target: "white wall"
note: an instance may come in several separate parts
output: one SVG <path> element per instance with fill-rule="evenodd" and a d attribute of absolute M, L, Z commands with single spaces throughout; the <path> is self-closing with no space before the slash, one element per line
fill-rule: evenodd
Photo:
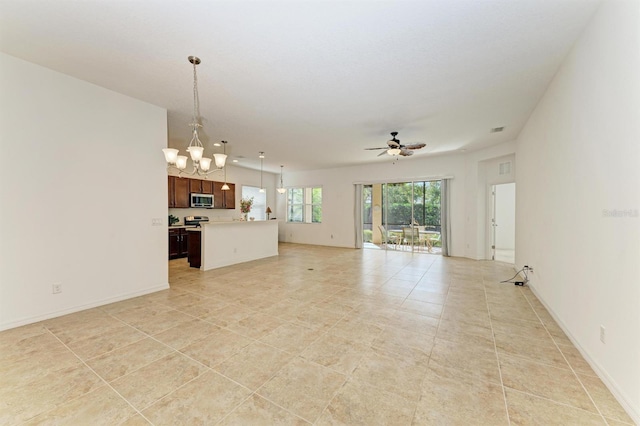
<path fill-rule="evenodd" d="M 453 176 L 451 183 L 451 256 L 465 256 L 475 258 L 482 250 L 477 244 L 484 244 L 484 238 L 477 239 L 478 225 L 475 219 L 478 207 L 478 166 L 482 161 L 511 154 L 515 151 L 515 144 L 511 142 L 468 153 L 457 153 L 435 156 L 417 156 L 413 158 L 402 158 L 394 164 L 390 159 L 381 159 L 379 163 L 325 170 L 286 173 L 284 177 L 285 187 L 300 186 L 321 185 L 323 189 L 322 224 L 302 224 L 284 223 L 280 228 L 280 240 L 290 242 L 345 247 L 355 247 L 354 198 L 354 183 L 392 182 L 396 181 Z M 286 199 L 281 195 L 278 204 L 278 214 L 285 220 Z M 480 204 L 484 213 L 485 201 L 483 192 Z"/>
<path fill-rule="evenodd" d="M 464 256 L 475 260 L 491 259 L 490 204 L 490 187 L 495 184 L 514 182 L 515 178 L 516 159 L 514 154 L 515 150 L 515 141 L 513 141 L 467 154 L 465 158 L 466 200 L 465 208 L 466 222 L 465 241 L 466 245 Z M 504 162 L 511 162 L 511 170 L 509 174 L 499 175 L 499 165 Z"/>
<path fill-rule="evenodd" d="M 0 174 L 0 330 L 161 289 L 168 287 L 166 218 L 167 204 L 166 174 L 161 149 L 167 145 L 166 110 L 145 103 L 4 54 L 0 54 L 0 157 L 2 161 Z M 52 283 L 62 283 L 62 294 L 52 294 Z M 152 218 L 162 218 L 164 226 L 151 226 Z"/>
<path fill-rule="evenodd" d="M 640 133 L 640 9 L 638 1 L 606 1 L 600 8 L 555 77 L 518 139 L 516 261 L 520 268 L 525 264 L 534 267 L 535 273 L 530 276 L 532 287 L 618 398 L 640 425 L 640 277 Z M 630 210 L 631 216 L 608 217 L 606 213 L 613 210 Z M 606 344 L 599 340 L 600 325 L 606 326 Z"/>
<path fill-rule="evenodd" d="M 496 249 L 507 250 L 515 250 L 515 198 L 516 192 L 515 183 L 502 184 L 495 185 L 495 217 L 497 226 L 495 228 L 495 243 Z"/>
<path fill-rule="evenodd" d="M 457 153 L 435 156 L 417 156 L 413 158 L 403 158 L 394 165 L 388 158 L 372 164 L 325 170 L 285 173 L 284 182 L 285 187 L 319 185 L 323 186 L 323 222 L 319 224 L 301 224 L 285 223 L 280 226 L 280 241 L 346 247 L 355 247 L 355 224 L 354 217 L 355 201 L 354 182 L 376 182 L 395 181 L 453 176 L 451 187 L 451 255 L 482 259 L 484 255 L 485 235 L 484 217 L 486 206 L 486 193 L 484 189 L 488 182 L 493 181 L 482 168 L 483 162 L 506 158 L 511 159 L 515 168 L 515 142 L 508 142 L 485 149 L 467 153 Z M 285 220 L 286 200 L 285 196 L 278 196 L 278 216 Z M 478 213 L 483 216 L 480 222 L 477 218 Z M 512 175 L 504 179 L 514 181 Z M 481 193 L 477 192 L 479 187 L 483 189 Z"/>
<path fill-rule="evenodd" d="M 459 230 L 464 225 L 463 216 L 456 212 L 461 212 L 464 204 L 464 179 L 459 178 L 464 174 L 464 161 L 461 155 L 415 158 L 404 158 L 394 164 L 388 159 L 381 160 L 379 164 L 373 164 L 324 170 L 286 173 L 284 179 L 285 187 L 318 185 L 323 187 L 322 224 L 282 223 L 279 236 L 281 241 L 344 247 L 355 247 L 355 222 L 354 218 L 355 200 L 355 182 L 376 182 L 444 176 L 454 176 L 451 187 L 452 199 L 452 248 L 454 255 L 461 255 L 460 249 L 464 246 L 463 235 Z M 278 214 L 285 220 L 286 196 L 279 197 Z"/>

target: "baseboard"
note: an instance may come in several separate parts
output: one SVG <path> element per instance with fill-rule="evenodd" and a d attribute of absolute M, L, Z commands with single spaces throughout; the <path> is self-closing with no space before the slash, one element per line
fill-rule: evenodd
<path fill-rule="evenodd" d="M 169 289 L 169 283 L 160 285 L 130 293 L 120 295 L 65 309 L 25 318 L 15 321 L 0 324 L 0 331 L 6 330 L 22 326 L 57 317 L 70 314 L 81 311 L 129 299 L 164 290 Z"/>
<path fill-rule="evenodd" d="M 529 283 L 529 287 L 534 294 L 547 310 L 552 317 L 567 336 L 583 357 L 613 395 L 623 408 L 636 424 L 640 425 L 640 414 L 623 392 L 621 392 L 616 383 L 609 375 L 604 368 L 599 365 L 579 343 L 575 337 L 571 333 L 561 319 L 553 312 L 545 301 L 537 291 L 534 286 Z"/>

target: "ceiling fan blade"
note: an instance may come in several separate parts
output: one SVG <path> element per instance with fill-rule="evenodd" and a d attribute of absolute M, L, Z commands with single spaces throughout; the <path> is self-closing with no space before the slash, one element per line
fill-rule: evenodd
<path fill-rule="evenodd" d="M 413 155 L 413 151 L 407 150 L 403 148 L 401 150 L 399 155 L 404 156 L 409 156 Z"/>
<path fill-rule="evenodd" d="M 389 148 L 385 147 L 381 147 L 377 148 L 365 148 L 365 150 L 378 150 L 382 149 L 386 150 Z"/>
<path fill-rule="evenodd" d="M 386 150 L 384 151 L 377 155 L 379 156 L 377 157 L 387 154 L 387 151 Z"/>
<path fill-rule="evenodd" d="M 403 149 L 420 149 L 425 147 L 427 145 L 423 143 L 414 143 L 416 144 L 411 144 L 403 146 Z"/>

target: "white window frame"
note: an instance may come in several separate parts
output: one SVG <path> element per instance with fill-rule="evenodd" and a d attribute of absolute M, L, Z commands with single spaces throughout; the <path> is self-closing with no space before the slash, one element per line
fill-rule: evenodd
<path fill-rule="evenodd" d="M 287 188 L 287 215 L 286 219 L 287 223 L 298 223 L 313 224 L 322 223 L 322 220 L 313 223 L 313 206 L 319 206 L 322 218 L 322 194 L 323 190 L 322 186 L 314 185 L 315 186 L 301 187 L 295 187 Z M 303 190 L 303 200 L 301 204 L 295 202 L 295 205 L 302 205 L 302 221 L 292 221 L 290 215 L 291 208 L 292 192 L 295 190 Z M 313 190 L 317 188 L 321 190 L 321 199 L 320 203 L 313 204 Z"/>

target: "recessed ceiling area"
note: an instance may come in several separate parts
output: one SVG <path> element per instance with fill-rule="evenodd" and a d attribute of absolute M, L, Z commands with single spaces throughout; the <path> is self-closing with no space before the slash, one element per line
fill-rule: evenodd
<path fill-rule="evenodd" d="M 600 1 L 540 0 L 326 1 L 117 1 L 3 0 L 0 4 L 0 51 L 168 109 L 168 146 L 184 151 L 191 137 L 193 70 L 186 57 L 196 54 L 202 61 L 197 70 L 205 152 L 219 152 L 212 144 L 226 139 L 228 157 L 247 167 L 259 168 L 258 151 L 265 151 L 264 170 L 279 174 L 281 163 L 288 171 L 330 168 L 391 160 L 365 148 L 384 146 L 394 130 L 403 144 L 423 143 L 427 146 L 405 161 L 419 161 L 420 157 L 461 150 L 474 150 L 515 139 L 569 50 L 597 7 Z M 504 126 L 504 132 L 489 131 Z"/>

